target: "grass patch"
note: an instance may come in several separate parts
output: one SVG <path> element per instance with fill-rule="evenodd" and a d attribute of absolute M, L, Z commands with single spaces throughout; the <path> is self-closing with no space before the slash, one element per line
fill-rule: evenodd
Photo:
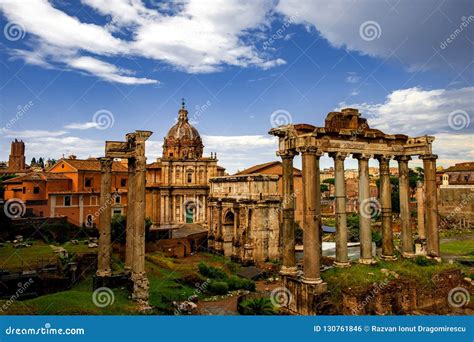
<path fill-rule="evenodd" d="M 35 268 L 39 263 L 43 263 L 51 260 L 53 263 L 57 257 L 50 245 L 40 240 L 26 241 L 26 243 L 32 243 L 32 247 L 20 248 L 14 248 L 12 243 L 8 243 L 0 248 L 0 268 L 7 269 L 13 269 L 21 267 L 26 269 L 31 268 Z M 62 244 L 53 244 L 57 247 L 63 247 L 71 254 L 78 254 L 93 253 L 97 252 L 97 249 L 89 249 L 87 245 L 81 240 L 77 245 L 72 244 L 69 242 Z"/>
<path fill-rule="evenodd" d="M 433 286 L 432 279 L 434 275 L 448 269 L 459 268 L 458 264 L 438 263 L 434 264 L 419 262 L 418 263 L 413 260 L 402 259 L 395 262 L 384 261 L 380 261 L 375 265 L 368 265 L 356 264 L 349 268 L 333 268 L 322 273 L 321 276 L 328 285 L 328 289 L 336 302 L 342 297 L 342 290 L 350 288 L 359 289 L 367 288 L 376 283 L 380 283 L 386 279 L 391 280 L 396 279 L 392 272 L 387 275 L 380 270 L 386 269 L 399 275 L 400 278 L 414 280 L 421 286 Z"/>
<path fill-rule="evenodd" d="M 441 252 L 454 255 L 462 256 L 474 259 L 474 239 L 469 240 L 460 240 L 445 242 L 441 243 L 440 248 Z"/>

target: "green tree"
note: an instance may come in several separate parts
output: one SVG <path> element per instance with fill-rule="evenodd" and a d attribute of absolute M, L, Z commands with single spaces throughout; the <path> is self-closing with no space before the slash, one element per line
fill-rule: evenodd
<path fill-rule="evenodd" d="M 349 234 L 349 240 L 353 242 L 358 242 L 359 240 L 359 215 L 355 214 L 351 214 L 347 216 L 347 226 Z"/>
<path fill-rule="evenodd" d="M 37 162 L 35 157 L 33 157 L 30 163 L 31 166 L 36 166 Z"/>
<path fill-rule="evenodd" d="M 335 179 L 333 178 L 328 178 L 322 181 L 322 183 L 324 183 L 334 185 L 335 183 Z"/>
<path fill-rule="evenodd" d="M 321 184 L 320 187 L 320 191 L 323 192 L 323 193 L 328 191 L 329 189 L 328 185 L 324 184 Z"/>
<path fill-rule="evenodd" d="M 391 191 L 392 212 L 397 213 L 401 212 L 400 211 L 399 192 L 399 178 L 395 176 L 390 176 Z M 377 189 L 378 187 L 378 191 L 379 195 L 381 193 L 380 188 L 380 179 L 379 177 L 376 181 Z"/>

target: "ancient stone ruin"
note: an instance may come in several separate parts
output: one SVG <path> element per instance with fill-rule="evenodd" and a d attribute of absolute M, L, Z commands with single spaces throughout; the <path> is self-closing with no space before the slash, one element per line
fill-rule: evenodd
<path fill-rule="evenodd" d="M 149 284 L 145 271 L 145 192 L 146 170 L 145 143 L 153 132 L 137 130 L 133 133 L 127 133 L 125 142 L 115 141 L 106 141 L 105 157 L 101 159 L 101 183 L 99 229 L 100 229 L 97 278 L 100 280 L 96 283 L 108 284 L 107 279 L 112 276 L 111 265 L 111 205 L 113 201 L 111 190 L 111 181 L 112 163 L 115 158 L 127 159 L 128 165 L 128 201 L 126 233 L 125 274 L 133 283 L 132 299 L 142 303 L 147 303 Z"/>
<path fill-rule="evenodd" d="M 318 295 L 326 291 L 326 285 L 320 277 L 321 255 L 321 207 L 319 158 L 326 153 L 334 159 L 335 169 L 336 215 L 336 254 L 335 267 L 349 267 L 345 195 L 344 160 L 350 155 L 359 161 L 359 198 L 361 263 L 368 264 L 373 263 L 370 215 L 364 214 L 370 204 L 368 160 L 373 157 L 378 160 L 380 169 L 380 199 L 383 241 L 381 258 L 387 260 L 395 260 L 391 219 L 391 190 L 389 170 L 389 162 L 393 159 L 397 160 L 399 168 L 402 251 L 403 257 L 413 257 L 415 254 L 409 206 L 408 162 L 414 155 L 423 160 L 425 179 L 423 198 L 424 214 L 421 218 L 423 230 L 420 235 L 428 257 L 439 258 L 438 216 L 436 179 L 436 155 L 432 154 L 433 136 L 411 137 L 401 134 L 386 134 L 379 130 L 370 128 L 366 119 L 361 117 L 357 109 L 347 108 L 339 112 L 331 112 L 327 115 L 324 127 L 318 127 L 308 124 L 291 124 L 271 129 L 269 134 L 279 137 L 279 146 L 277 154 L 283 159 L 283 187 L 282 260 L 281 274 L 284 286 L 292 292 L 294 297 L 287 310 L 300 314 L 315 314 L 315 301 Z M 300 152 L 302 156 L 303 190 L 303 212 L 304 246 L 303 277 L 298 277 L 295 253 L 295 235 L 293 183 L 293 160 Z"/>

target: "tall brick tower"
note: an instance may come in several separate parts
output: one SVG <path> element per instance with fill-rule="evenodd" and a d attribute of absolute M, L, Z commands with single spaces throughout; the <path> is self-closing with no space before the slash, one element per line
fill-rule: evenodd
<path fill-rule="evenodd" d="M 16 140 L 11 143 L 11 152 L 9 158 L 8 170 L 22 170 L 26 169 L 25 160 L 25 145 L 23 141 L 15 139 Z"/>

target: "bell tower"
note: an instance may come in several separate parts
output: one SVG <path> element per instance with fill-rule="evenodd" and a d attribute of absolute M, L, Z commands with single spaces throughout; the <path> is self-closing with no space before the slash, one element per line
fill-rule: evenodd
<path fill-rule="evenodd" d="M 11 143 L 11 152 L 10 152 L 8 168 L 10 170 L 22 170 L 26 169 L 25 158 L 25 145 L 23 141 L 15 139 L 16 140 Z"/>

